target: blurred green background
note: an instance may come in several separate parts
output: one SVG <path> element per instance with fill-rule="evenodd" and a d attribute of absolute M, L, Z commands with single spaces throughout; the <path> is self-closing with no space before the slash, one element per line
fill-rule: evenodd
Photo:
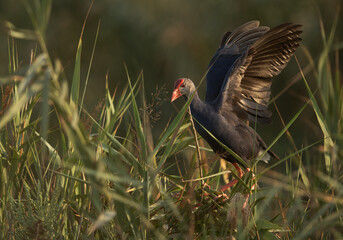
<path fill-rule="evenodd" d="M 196 83 L 200 82 L 223 34 L 250 20 L 260 20 L 262 25 L 273 27 L 286 22 L 303 24 L 303 46 L 298 49 L 296 54 L 303 69 L 309 64 L 305 52 L 306 48 L 315 61 L 323 46 L 320 29 L 320 19 L 322 19 L 328 34 L 337 10 L 338 1 L 330 0 L 291 0 L 229 1 L 225 0 L 183 1 L 149 0 L 151 1 L 133 0 L 129 1 L 103 0 L 94 3 L 87 21 L 83 37 L 82 66 L 81 80 L 85 80 L 99 20 L 100 29 L 84 105 L 90 112 L 104 96 L 106 74 L 108 73 L 110 89 L 122 88 L 127 84 L 124 66 L 126 64 L 133 80 L 143 70 L 148 101 L 152 101 L 151 96 L 159 89 L 164 88 L 169 92 L 160 94 L 160 105 L 154 110 L 160 113 L 161 119 L 154 124 L 153 130 L 157 137 L 169 120 L 177 111 L 169 102 L 174 80 L 180 77 L 189 77 Z M 62 61 L 67 77 L 71 82 L 73 74 L 75 56 L 82 27 L 91 1 L 85 0 L 56 0 L 53 4 L 46 40 L 51 56 Z M 299 81 L 279 97 L 276 102 L 285 121 L 291 119 L 304 103 L 307 95 L 302 81 L 299 77 Z M 323 137 L 315 121 L 313 111 L 309 108 L 290 130 L 298 146 Z M 12 22 L 16 27 L 32 29 L 31 21 L 21 1 L 0 0 L 0 19 Z M 287 67 L 273 82 L 272 90 L 274 97 L 287 86 L 299 71 L 294 58 Z M 283 128 L 272 104 L 271 108 L 274 113 L 272 126 L 256 126 L 268 145 Z M 2 29 L 0 37 L 0 76 L 8 75 L 7 33 Z M 31 49 L 36 47 L 34 41 L 18 40 L 17 45 L 21 67 L 29 64 Z M 275 146 L 275 150 L 279 155 L 284 156 L 283 150 L 290 149 L 286 137 Z M 343 39 L 342 17 L 340 18 L 336 35 L 337 39 Z M 315 91 L 316 79 L 310 74 L 307 79 Z M 200 96 L 204 97 L 205 83 L 200 88 Z M 175 106 L 180 107 L 184 102 L 179 100 Z"/>

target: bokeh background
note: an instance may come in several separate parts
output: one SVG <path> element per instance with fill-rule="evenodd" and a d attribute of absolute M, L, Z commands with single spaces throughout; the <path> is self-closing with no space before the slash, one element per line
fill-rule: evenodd
<path fill-rule="evenodd" d="M 186 1 L 178 0 L 171 1 L 163 0 L 132 0 L 128 1 L 112 0 L 96 0 L 93 5 L 86 24 L 83 37 L 82 66 L 81 80 L 85 80 L 99 21 L 100 28 L 85 101 L 85 106 L 90 112 L 104 96 L 106 73 L 108 76 L 110 89 L 122 89 L 127 84 L 124 63 L 127 65 L 131 78 L 135 79 L 143 69 L 147 101 L 155 101 L 151 98 L 156 92 L 160 92 L 155 111 L 160 113 L 160 119 L 153 123 L 153 133 L 158 136 L 169 120 L 184 102 L 179 100 L 174 106 L 169 102 L 174 80 L 180 77 L 188 77 L 198 84 L 205 73 L 210 59 L 215 51 L 223 34 L 250 20 L 260 20 L 262 25 L 273 27 L 286 22 L 303 24 L 303 45 L 298 49 L 296 54 L 303 69 L 308 65 L 309 61 L 305 53 L 307 50 L 316 63 L 323 44 L 320 29 L 320 20 L 322 20 L 328 34 L 337 11 L 338 1 L 332 0 L 261 0 L 257 1 L 249 0 L 236 1 L 218 0 L 190 0 Z M 72 80 L 75 56 L 83 24 L 91 3 L 89 0 L 55 0 L 53 4 L 46 40 L 51 56 L 62 61 L 67 79 Z M 277 98 L 276 103 L 285 121 L 290 120 L 306 101 L 307 96 L 302 79 L 297 82 Z M 309 108 L 290 129 L 298 147 L 322 137 L 321 132 L 316 124 L 315 116 Z M 0 0 L 0 18 L 11 22 L 19 28 L 32 28 L 30 19 L 21 1 L 11 0 Z M 277 96 L 292 80 L 299 72 L 296 62 L 293 58 L 287 68 L 274 80 L 272 88 L 273 95 Z M 268 145 L 283 128 L 272 103 L 271 108 L 274 113 L 273 124 L 268 126 L 256 126 Z M 0 37 L 0 73 L 3 77 L 8 74 L 7 33 L 1 28 Z M 17 44 L 21 67 L 29 64 L 31 49 L 36 47 L 36 43 L 25 40 L 18 40 Z M 277 154 L 283 156 L 289 153 L 289 143 L 285 137 L 273 148 Z M 342 18 L 340 18 L 336 34 L 337 39 L 342 39 L 343 31 Z M 307 76 L 312 89 L 316 89 L 316 79 L 311 73 Z M 200 96 L 203 97 L 205 92 L 205 81 L 200 87 Z"/>

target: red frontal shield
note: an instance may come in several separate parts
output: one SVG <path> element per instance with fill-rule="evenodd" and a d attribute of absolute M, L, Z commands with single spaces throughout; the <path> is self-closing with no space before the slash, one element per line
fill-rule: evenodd
<path fill-rule="evenodd" d="M 184 79 L 179 79 L 175 82 L 174 86 L 174 90 L 172 94 L 171 102 L 172 102 L 181 96 L 182 96 L 182 94 L 179 88 L 180 88 L 180 86 L 184 83 Z"/>

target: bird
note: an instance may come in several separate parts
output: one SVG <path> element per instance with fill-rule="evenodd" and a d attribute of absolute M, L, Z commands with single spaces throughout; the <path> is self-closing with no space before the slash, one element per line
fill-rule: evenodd
<path fill-rule="evenodd" d="M 270 150 L 266 152 L 267 146 L 261 137 L 253 128 L 249 126 L 249 122 L 254 123 L 270 123 L 272 114 L 268 106 L 271 96 L 271 90 L 272 78 L 281 72 L 294 54 L 302 39 L 298 36 L 302 33 L 301 24 L 285 23 L 271 29 L 266 26 L 260 26 L 260 21 L 254 20 L 241 25 L 233 31 L 225 33 L 217 50 L 209 63 L 206 74 L 206 92 L 205 101 L 201 100 L 197 92 L 197 88 L 190 78 L 180 78 L 175 81 L 171 101 L 171 103 L 183 95 L 186 99 L 193 97 L 190 104 L 190 110 L 196 130 L 206 141 L 216 154 L 234 165 L 241 179 L 245 172 L 239 167 L 243 167 L 250 171 L 246 163 L 259 159 L 267 163 L 271 157 L 279 159 L 277 155 Z M 239 181 L 236 179 L 221 187 L 219 191 L 225 191 Z M 238 161 L 222 144 L 239 156 L 244 162 Z"/>

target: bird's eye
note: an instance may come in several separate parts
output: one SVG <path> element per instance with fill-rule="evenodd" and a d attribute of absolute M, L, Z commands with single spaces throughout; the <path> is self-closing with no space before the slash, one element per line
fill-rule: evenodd
<path fill-rule="evenodd" d="M 174 85 L 174 89 L 179 89 L 181 87 L 185 87 L 184 80 L 185 79 L 179 79 L 175 81 Z"/>

